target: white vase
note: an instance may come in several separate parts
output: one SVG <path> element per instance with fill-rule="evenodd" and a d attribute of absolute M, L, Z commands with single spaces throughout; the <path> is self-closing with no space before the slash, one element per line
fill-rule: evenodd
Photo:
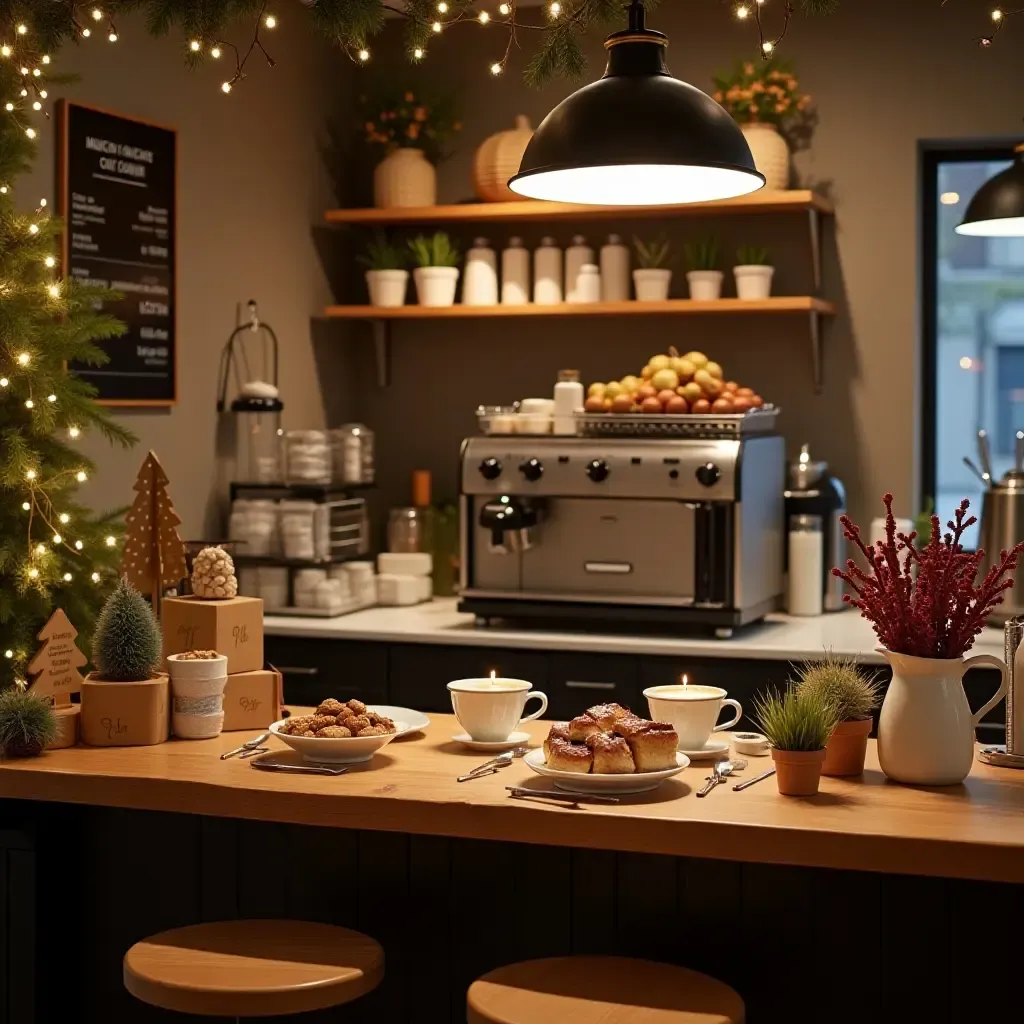
<path fill-rule="evenodd" d="M 486 139 L 477 149 L 473 163 L 473 184 L 475 193 L 480 199 L 488 202 L 507 201 L 521 201 L 529 198 L 513 192 L 507 187 L 508 180 L 519 171 L 522 156 L 533 134 L 529 119 L 524 115 L 517 115 L 514 129 L 499 132 Z"/>
<path fill-rule="evenodd" d="M 668 269 L 658 268 L 647 268 L 643 269 L 633 269 L 632 274 L 637 301 L 663 301 L 668 299 L 672 271 Z"/>
<path fill-rule="evenodd" d="M 175 736 L 185 739 L 205 739 L 219 735 L 223 725 L 223 696 L 227 681 L 227 658 L 222 655 L 209 659 L 183 659 L 181 655 L 172 655 L 167 658 L 172 698 L 172 731 Z"/>
<path fill-rule="evenodd" d="M 419 304 L 423 306 L 440 307 L 453 305 L 459 273 L 459 269 L 455 267 L 444 267 L 429 266 L 414 268 L 413 275 Z"/>
<path fill-rule="evenodd" d="M 409 275 L 407 270 L 393 269 L 369 270 L 365 274 L 371 305 L 378 307 L 396 307 L 404 305 Z"/>
<path fill-rule="evenodd" d="M 770 295 L 774 270 L 773 266 L 759 265 L 738 265 L 733 268 L 738 298 L 745 300 L 760 300 L 767 299 Z"/>
<path fill-rule="evenodd" d="M 723 272 L 715 270 L 694 270 L 686 273 L 691 299 L 699 301 L 711 301 L 720 299 L 723 276 Z"/>
<path fill-rule="evenodd" d="M 880 712 L 877 747 L 880 766 L 887 777 L 898 782 L 922 785 L 950 785 L 960 783 L 970 772 L 974 759 L 975 729 L 980 719 L 1006 695 L 1008 670 L 1002 661 L 992 655 L 980 655 L 965 659 L 931 659 L 899 654 L 879 648 L 891 667 L 892 677 Z M 995 695 L 976 713 L 971 713 L 962 684 L 963 676 L 970 667 L 982 665 L 997 668 L 1001 675 L 1000 685 Z"/>
<path fill-rule="evenodd" d="M 374 173 L 374 205 L 380 208 L 433 206 L 436 201 L 436 172 L 434 167 L 426 158 L 422 150 L 414 148 L 397 148 L 386 156 L 376 167 Z"/>
<path fill-rule="evenodd" d="M 790 154 L 788 144 L 774 125 L 762 123 L 748 123 L 741 126 L 741 131 L 745 138 L 750 149 L 757 170 L 765 176 L 765 188 L 771 190 L 784 190 L 788 188 L 790 177 Z"/>

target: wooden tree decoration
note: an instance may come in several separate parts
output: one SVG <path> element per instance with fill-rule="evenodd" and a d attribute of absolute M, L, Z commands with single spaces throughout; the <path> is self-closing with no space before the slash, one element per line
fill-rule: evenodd
<path fill-rule="evenodd" d="M 155 611 L 163 590 L 178 584 L 187 573 L 185 547 L 175 528 L 182 522 L 176 514 L 166 489 L 169 480 L 155 454 L 150 450 L 143 463 L 134 486 L 137 496 L 126 517 L 127 529 L 120 571 L 142 594 L 149 593 Z"/>
<path fill-rule="evenodd" d="M 56 707 L 71 706 L 70 695 L 80 692 L 82 679 L 78 671 L 89 660 L 74 644 L 78 633 L 63 610 L 58 608 L 37 635 L 43 646 L 27 668 L 28 673 L 37 677 L 30 688 L 32 693 L 43 697 L 52 698 Z"/>

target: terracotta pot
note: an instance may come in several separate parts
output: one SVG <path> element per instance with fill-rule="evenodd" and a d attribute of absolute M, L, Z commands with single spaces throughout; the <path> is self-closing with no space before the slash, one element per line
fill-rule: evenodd
<path fill-rule="evenodd" d="M 870 717 L 863 720 L 844 721 L 837 724 L 825 748 L 826 757 L 821 771 L 824 776 L 851 776 L 861 774 L 864 770 L 867 742 L 873 723 Z"/>
<path fill-rule="evenodd" d="M 818 791 L 821 772 L 826 753 L 825 749 L 814 751 L 790 751 L 773 749 L 771 753 L 776 769 L 776 777 L 779 793 L 788 796 L 806 796 L 815 795 Z"/>

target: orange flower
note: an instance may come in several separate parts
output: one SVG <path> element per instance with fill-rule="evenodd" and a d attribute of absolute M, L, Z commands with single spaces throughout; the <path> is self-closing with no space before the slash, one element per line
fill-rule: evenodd
<path fill-rule="evenodd" d="M 748 62 L 744 64 L 743 69 L 744 74 L 749 75 L 753 75 L 754 71 L 754 67 L 752 63 Z"/>
<path fill-rule="evenodd" d="M 373 121 L 368 121 L 365 125 L 365 130 L 368 132 L 373 132 L 375 129 L 375 125 Z"/>
<path fill-rule="evenodd" d="M 811 105 L 812 99 L 811 95 L 805 95 L 798 100 L 797 105 L 797 109 L 801 111 L 807 109 Z"/>
<path fill-rule="evenodd" d="M 717 103 L 722 103 L 723 99 L 723 93 L 719 90 L 713 94 L 713 98 Z"/>
<path fill-rule="evenodd" d="M 765 87 L 763 83 L 759 81 L 755 81 L 750 88 L 753 93 L 761 93 L 765 91 Z M 776 87 L 769 87 L 768 91 L 770 92 Z"/>
<path fill-rule="evenodd" d="M 414 140 L 419 136 L 419 126 L 416 124 L 410 124 L 407 126 L 406 133 L 407 137 Z"/>
<path fill-rule="evenodd" d="M 405 101 L 410 103 L 414 101 L 414 94 L 411 92 L 406 92 L 403 97 Z"/>
<path fill-rule="evenodd" d="M 415 121 L 419 122 L 423 122 L 426 118 L 426 109 L 422 106 L 420 106 L 415 109 L 413 116 Z"/>

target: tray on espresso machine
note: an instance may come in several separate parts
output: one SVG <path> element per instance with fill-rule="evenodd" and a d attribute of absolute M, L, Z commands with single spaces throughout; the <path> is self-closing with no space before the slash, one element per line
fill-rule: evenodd
<path fill-rule="evenodd" d="M 742 414 L 685 414 L 679 415 L 631 413 L 576 413 L 577 434 L 587 437 L 685 438 L 718 439 L 759 435 L 774 433 L 780 409 L 768 405 Z"/>

